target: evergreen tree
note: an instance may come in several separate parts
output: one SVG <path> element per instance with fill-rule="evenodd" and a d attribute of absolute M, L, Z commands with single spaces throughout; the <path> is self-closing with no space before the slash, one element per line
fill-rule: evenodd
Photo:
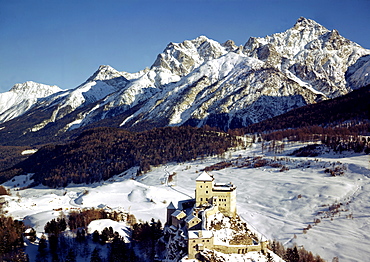
<path fill-rule="evenodd" d="M 65 260 L 65 262 L 74 262 L 78 261 L 76 259 L 76 255 L 73 249 L 70 249 Z"/>
<path fill-rule="evenodd" d="M 102 258 L 101 258 L 99 253 L 99 249 L 95 247 L 92 253 L 91 252 L 90 262 L 102 262 Z"/>
<path fill-rule="evenodd" d="M 286 251 L 285 256 L 284 254 L 284 259 L 288 262 L 299 262 L 299 256 L 298 251 L 296 246 L 293 247 L 295 248 L 288 248 Z"/>
<path fill-rule="evenodd" d="M 95 230 L 92 235 L 92 239 L 94 242 L 98 242 L 100 240 L 100 236 L 98 231 L 96 230 Z"/>

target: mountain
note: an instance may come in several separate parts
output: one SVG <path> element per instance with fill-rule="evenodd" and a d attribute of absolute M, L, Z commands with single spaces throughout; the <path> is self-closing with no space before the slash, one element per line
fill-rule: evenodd
<path fill-rule="evenodd" d="M 5 144 L 10 140 L 4 137 L 11 137 L 17 144 L 42 143 L 46 139 L 62 139 L 89 127 L 104 126 L 122 127 L 132 130 L 143 130 L 155 127 L 188 125 L 200 127 L 206 125 L 218 127 L 224 130 L 250 125 L 284 113 L 292 109 L 341 96 L 370 83 L 370 51 L 341 36 L 337 30 L 329 30 L 312 20 L 300 17 L 291 29 L 262 38 L 252 36 L 244 46 L 237 46 L 230 40 L 222 44 L 203 36 L 180 43 L 170 43 L 156 59 L 152 66 L 136 73 L 120 72 L 109 66 L 102 66 L 85 82 L 76 88 L 53 94 L 42 100 L 35 102 L 32 108 L 19 114 L 18 118 L 0 124 L 0 143 Z"/>
<path fill-rule="evenodd" d="M 298 108 L 278 116 L 251 125 L 245 128 L 244 130 L 249 133 L 260 133 L 268 131 L 281 130 L 314 126 L 316 125 L 330 127 L 334 127 L 345 122 L 348 128 L 351 122 L 357 124 L 370 121 L 370 85 L 367 85 L 343 96 Z"/>
<path fill-rule="evenodd" d="M 0 122 L 4 122 L 23 114 L 31 108 L 35 104 L 39 101 L 46 97 L 56 93 L 62 91 L 59 87 L 55 86 L 50 86 L 29 81 L 22 84 L 17 84 L 12 87 L 10 91 L 0 94 Z"/>

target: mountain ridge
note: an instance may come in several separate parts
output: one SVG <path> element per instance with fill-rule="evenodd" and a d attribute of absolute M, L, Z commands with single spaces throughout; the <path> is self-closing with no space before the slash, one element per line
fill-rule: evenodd
<path fill-rule="evenodd" d="M 41 102 L 36 102 L 28 113 L 35 116 L 33 122 L 26 127 L 17 126 L 11 120 L 0 125 L 0 137 L 3 131 L 9 133 L 21 131 L 21 136 L 41 136 L 51 132 L 55 136 L 103 122 L 107 125 L 134 130 L 142 130 L 156 127 L 190 125 L 200 127 L 206 125 L 214 126 L 224 130 L 246 126 L 286 112 L 295 108 L 344 95 L 370 82 L 369 74 L 370 68 L 370 51 L 343 37 L 335 29 L 329 30 L 312 20 L 300 17 L 293 27 L 283 32 L 264 37 L 250 37 L 244 46 L 238 46 L 231 40 L 221 44 L 204 36 L 200 36 L 192 40 L 186 40 L 181 43 L 169 43 L 157 57 L 152 66 L 136 73 L 121 72 L 109 66 L 100 66 L 98 70 L 81 85 L 73 89 L 50 95 Z"/>

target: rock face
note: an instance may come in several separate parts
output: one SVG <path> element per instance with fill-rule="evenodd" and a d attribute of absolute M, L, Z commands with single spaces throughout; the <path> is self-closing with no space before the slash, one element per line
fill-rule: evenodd
<path fill-rule="evenodd" d="M 139 130 L 161 126 L 186 124 L 196 126 L 210 125 L 225 129 L 244 126 L 284 113 L 294 108 L 343 95 L 370 82 L 369 74 L 370 68 L 370 50 L 365 49 L 340 35 L 337 30 L 329 30 L 312 20 L 300 17 L 293 27 L 284 32 L 261 38 L 251 37 L 244 46 L 237 46 L 230 40 L 222 44 L 203 36 L 180 43 L 170 43 L 157 58 L 151 67 L 134 74 L 118 71 L 109 66 L 102 66 L 84 83 L 77 88 L 53 94 L 41 101 L 34 101 L 32 109 L 34 114 L 42 110 L 51 110 L 49 115 L 23 132 L 39 131 L 49 123 L 54 123 L 58 128 L 58 133 L 78 128 L 102 121 L 107 125 L 118 126 Z M 28 110 L 23 110 L 18 113 L 19 116 Z M 3 122 L 11 118 L 1 118 Z"/>

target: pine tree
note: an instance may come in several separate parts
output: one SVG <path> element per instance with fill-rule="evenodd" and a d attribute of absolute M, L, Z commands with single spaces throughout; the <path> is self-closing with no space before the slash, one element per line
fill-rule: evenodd
<path fill-rule="evenodd" d="M 78 261 L 76 259 L 76 255 L 73 249 L 70 249 L 65 260 L 65 262 L 74 262 Z"/>
<path fill-rule="evenodd" d="M 99 253 L 99 249 L 95 247 L 92 253 L 90 258 L 90 262 L 102 262 L 102 258 L 101 258 Z"/>
<path fill-rule="evenodd" d="M 95 230 L 92 235 L 92 239 L 94 242 L 98 242 L 100 238 L 99 232 L 96 230 Z"/>

